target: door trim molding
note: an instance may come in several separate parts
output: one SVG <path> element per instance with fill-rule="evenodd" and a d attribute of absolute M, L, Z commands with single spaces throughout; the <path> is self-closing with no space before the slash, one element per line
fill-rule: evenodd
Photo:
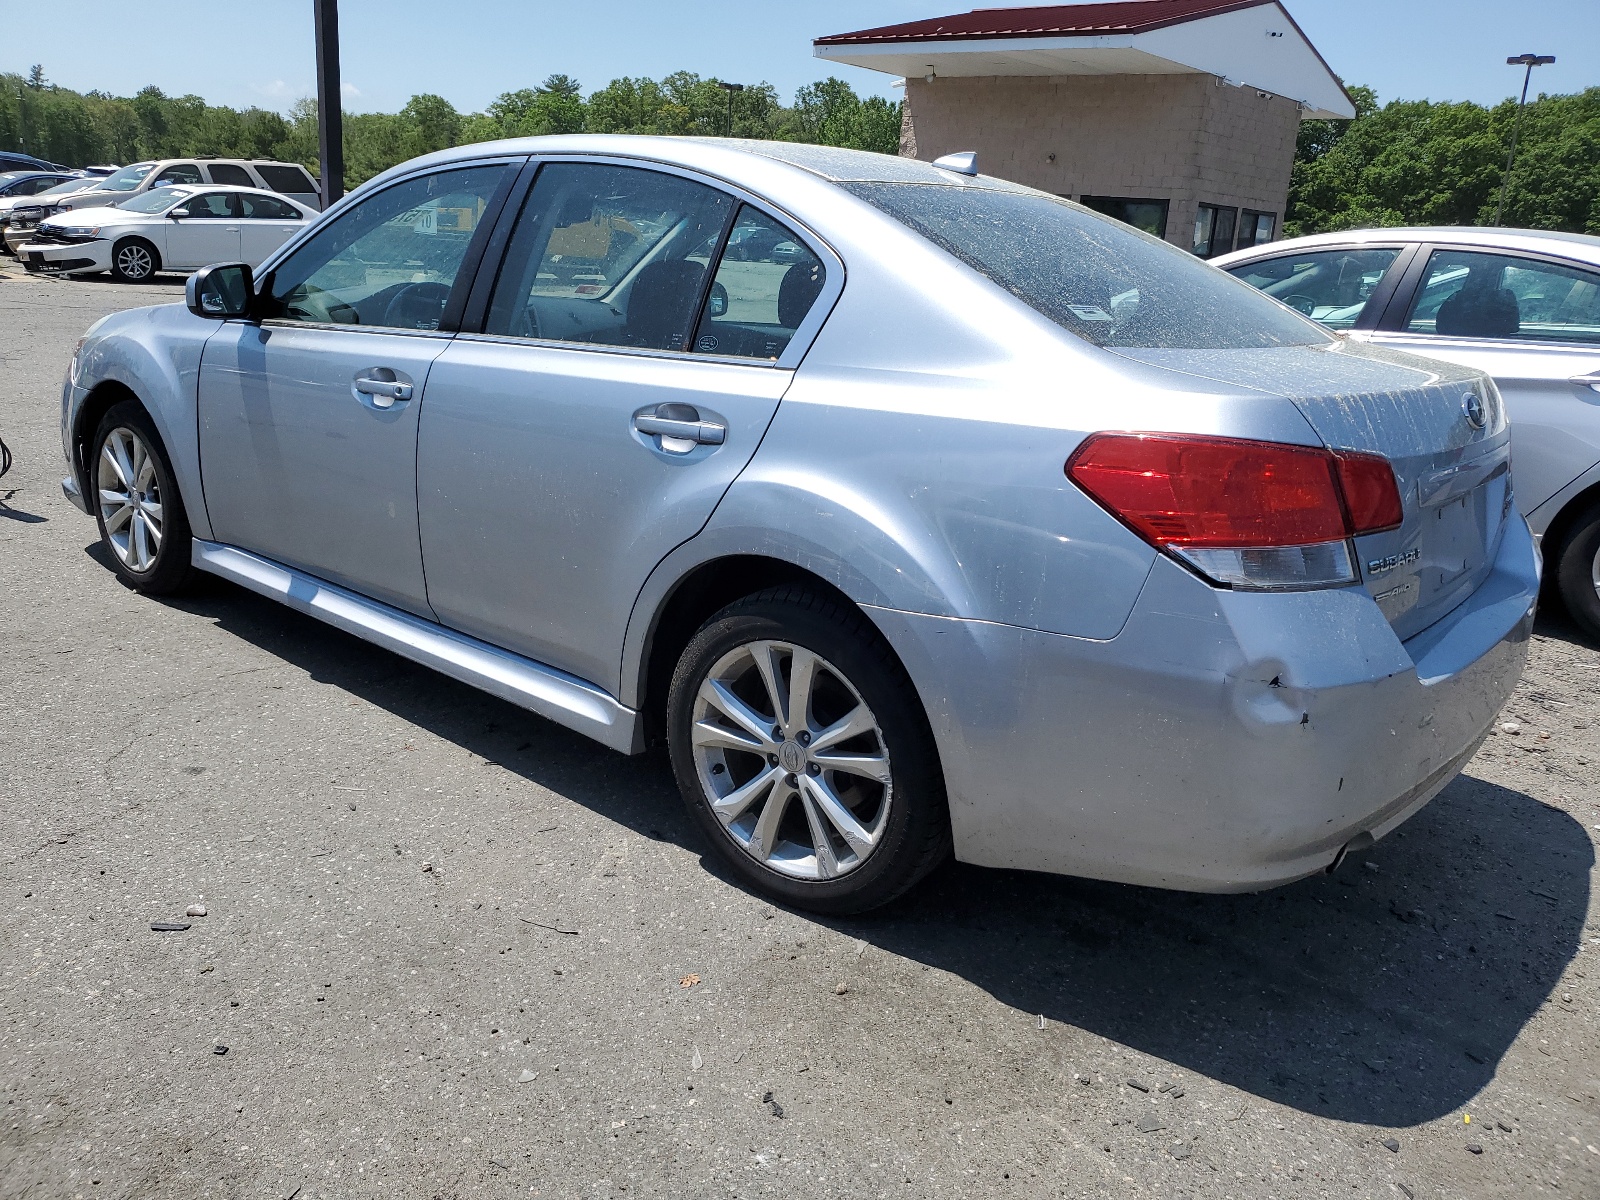
<path fill-rule="evenodd" d="M 623 705 L 601 689 L 574 676 L 433 623 L 236 547 L 194 538 L 191 564 L 339 629 L 549 719 L 628 755 L 644 750 L 640 713 Z"/>

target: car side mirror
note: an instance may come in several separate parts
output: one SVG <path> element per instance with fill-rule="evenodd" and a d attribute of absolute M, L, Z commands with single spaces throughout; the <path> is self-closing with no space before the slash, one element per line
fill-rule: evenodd
<path fill-rule="evenodd" d="M 225 320 L 248 316 L 254 296 L 254 282 L 251 267 L 243 263 L 227 263 L 204 267 L 189 278 L 186 285 L 186 305 L 197 316 L 208 319 Z"/>
<path fill-rule="evenodd" d="M 189 214 L 181 208 L 170 210 L 167 215 L 169 220 L 180 220 L 186 218 Z"/>

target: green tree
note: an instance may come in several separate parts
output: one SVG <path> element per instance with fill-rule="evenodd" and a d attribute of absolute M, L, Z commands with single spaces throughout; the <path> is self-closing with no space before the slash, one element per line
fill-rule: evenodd
<path fill-rule="evenodd" d="M 489 105 L 487 114 L 497 132 L 489 136 L 512 137 L 578 133 L 584 130 L 586 122 L 586 107 L 578 82 L 566 75 L 556 74 L 549 77 L 538 87 L 504 93 Z"/>
<path fill-rule="evenodd" d="M 1369 89 L 1353 88 L 1358 116 L 1350 122 L 1306 122 L 1301 130 L 1284 232 L 1290 236 L 1350 228 L 1412 224 L 1479 225 L 1493 221 L 1517 108 L 1515 99 L 1488 109 L 1478 104 L 1396 100 L 1380 107 Z M 1571 96 L 1541 96 L 1528 106 L 1505 218 L 1508 225 L 1600 233 L 1600 87 Z"/>

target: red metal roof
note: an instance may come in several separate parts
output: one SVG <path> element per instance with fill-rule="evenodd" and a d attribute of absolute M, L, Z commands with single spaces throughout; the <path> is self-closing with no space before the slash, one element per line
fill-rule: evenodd
<path fill-rule="evenodd" d="M 814 43 L 819 46 L 888 42 L 935 42 L 949 40 L 1079 36 L 1111 33 L 1134 34 L 1273 2 L 1269 0 L 1115 0 L 1107 2 L 1013 8 L 986 9 L 819 38 Z"/>

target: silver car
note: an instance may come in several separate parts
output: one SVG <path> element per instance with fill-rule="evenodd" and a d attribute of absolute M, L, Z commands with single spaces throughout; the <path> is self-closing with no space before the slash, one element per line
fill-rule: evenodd
<path fill-rule="evenodd" d="M 778 900 L 825 912 L 857 912 L 896 897 L 943 858 L 1201 891 L 1258 890 L 1326 870 L 1401 824 L 1450 781 L 1478 746 L 1521 672 L 1540 577 L 1535 545 L 1512 500 L 1506 415 L 1486 375 L 1347 342 L 1224 273 L 1083 207 L 959 169 L 852 151 L 756 142 L 579 136 L 472 145 L 409 162 L 367 183 L 261 266 L 208 266 L 190 280 L 187 304 L 117 313 L 94 326 L 75 353 L 62 398 L 65 492 L 96 519 L 119 577 L 150 594 L 180 589 L 197 569 L 223 577 L 632 754 L 664 742 L 692 816 L 740 878 Z"/>
<path fill-rule="evenodd" d="M 1543 547 L 1557 588 L 1570 614 L 1593 637 L 1600 640 L 1600 237 L 1539 231 L 1451 227 L 1352 231 L 1297 239 L 1245 250 L 1212 262 L 1354 340 L 1422 354 L 1486 372 L 1497 381 L 1510 415 L 1519 504 Z"/>

